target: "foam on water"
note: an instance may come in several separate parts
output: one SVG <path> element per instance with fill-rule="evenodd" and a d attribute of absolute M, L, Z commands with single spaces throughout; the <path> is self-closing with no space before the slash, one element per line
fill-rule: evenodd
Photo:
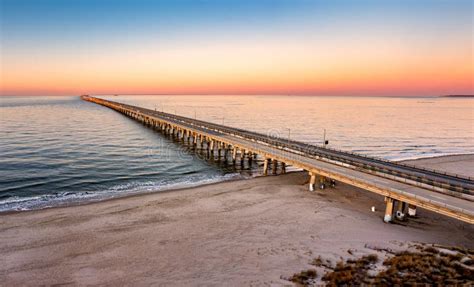
<path fill-rule="evenodd" d="M 193 187 L 208 184 L 245 178 L 249 177 L 238 173 L 233 173 L 220 176 L 211 176 L 204 178 L 200 175 L 196 175 L 188 176 L 176 181 L 165 180 L 157 181 L 143 181 L 127 184 L 114 186 L 107 190 L 90 192 L 91 191 L 81 192 L 64 192 L 53 194 L 46 194 L 38 196 L 23 197 L 13 196 L 0 201 L 0 212 L 13 211 L 22 211 L 64 206 L 76 205 L 81 203 L 98 201 L 102 200 L 122 197 L 130 195 L 163 191 Z"/>

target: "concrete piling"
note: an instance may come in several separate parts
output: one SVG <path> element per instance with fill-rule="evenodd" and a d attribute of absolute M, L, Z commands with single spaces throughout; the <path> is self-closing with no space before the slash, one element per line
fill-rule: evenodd
<path fill-rule="evenodd" d="M 234 146 L 232 152 L 232 159 L 234 165 L 236 163 L 237 151 L 237 147 Z"/>
<path fill-rule="evenodd" d="M 309 187 L 309 191 L 314 191 L 315 189 L 316 178 L 316 174 L 315 174 L 311 172 L 309 172 L 310 178 Z"/>
<path fill-rule="evenodd" d="M 401 201 L 397 201 L 397 207 L 396 218 L 399 220 L 404 220 L 405 216 L 406 203 Z"/>
<path fill-rule="evenodd" d="M 392 198 L 386 197 L 385 198 L 386 208 L 384 218 L 384 222 L 388 222 L 387 223 L 392 221 L 393 209 L 394 205 L 394 201 Z"/>
<path fill-rule="evenodd" d="M 268 174 L 268 165 L 269 159 L 265 158 L 264 162 L 263 171 L 264 176 L 267 176 Z"/>

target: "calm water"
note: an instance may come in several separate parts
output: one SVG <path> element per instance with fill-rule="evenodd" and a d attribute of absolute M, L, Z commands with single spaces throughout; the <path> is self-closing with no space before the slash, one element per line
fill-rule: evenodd
<path fill-rule="evenodd" d="M 201 159 L 200 152 L 179 144 L 112 110 L 90 103 L 81 101 L 78 97 L 1 97 L 0 105 L 0 211 L 32 209 L 92 200 L 97 200 L 130 194 L 188 186 L 253 175 L 248 166 L 242 171 L 220 163 Z M 317 144 L 323 141 L 324 128 L 331 147 L 394 160 L 460 153 L 474 153 L 474 99 L 422 98 L 368 98 L 268 96 L 111 96 L 105 98 L 209 121 L 281 136 Z"/>

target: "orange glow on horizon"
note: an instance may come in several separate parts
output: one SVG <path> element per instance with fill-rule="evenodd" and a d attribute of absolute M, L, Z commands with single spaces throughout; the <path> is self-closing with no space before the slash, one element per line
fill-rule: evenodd
<path fill-rule="evenodd" d="M 462 51 L 456 50 L 432 49 L 429 54 L 413 55 L 410 50 L 384 44 L 377 45 L 372 40 L 371 44 L 354 44 L 350 50 L 344 49 L 341 43 L 334 43 L 323 46 L 313 43 L 296 44 L 260 43 L 247 44 L 237 43 L 220 43 L 203 47 L 147 49 L 134 47 L 123 50 L 98 51 L 76 57 L 69 55 L 50 55 L 41 59 L 34 55 L 20 55 L 3 60 L 0 87 L 1 94 L 116 94 L 307 94 L 340 95 L 435 95 L 457 93 L 473 93 L 473 76 L 472 53 L 467 47 Z"/>

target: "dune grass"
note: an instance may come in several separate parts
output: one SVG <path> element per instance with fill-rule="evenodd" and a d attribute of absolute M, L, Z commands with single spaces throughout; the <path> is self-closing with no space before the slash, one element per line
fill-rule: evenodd
<path fill-rule="evenodd" d="M 415 251 L 405 251 L 387 255 L 386 259 L 381 262 L 376 254 L 367 255 L 360 258 L 337 262 L 336 266 L 331 266 L 328 262 L 319 256 L 310 263 L 314 266 L 328 270 L 320 279 L 327 286 L 358 286 L 362 285 L 369 286 L 434 286 L 474 286 L 474 255 L 472 251 L 456 247 L 444 247 L 424 246 Z M 290 281 L 305 286 L 311 286 L 316 285 L 317 272 L 313 270 L 309 274 L 307 270 L 293 275 Z"/>

